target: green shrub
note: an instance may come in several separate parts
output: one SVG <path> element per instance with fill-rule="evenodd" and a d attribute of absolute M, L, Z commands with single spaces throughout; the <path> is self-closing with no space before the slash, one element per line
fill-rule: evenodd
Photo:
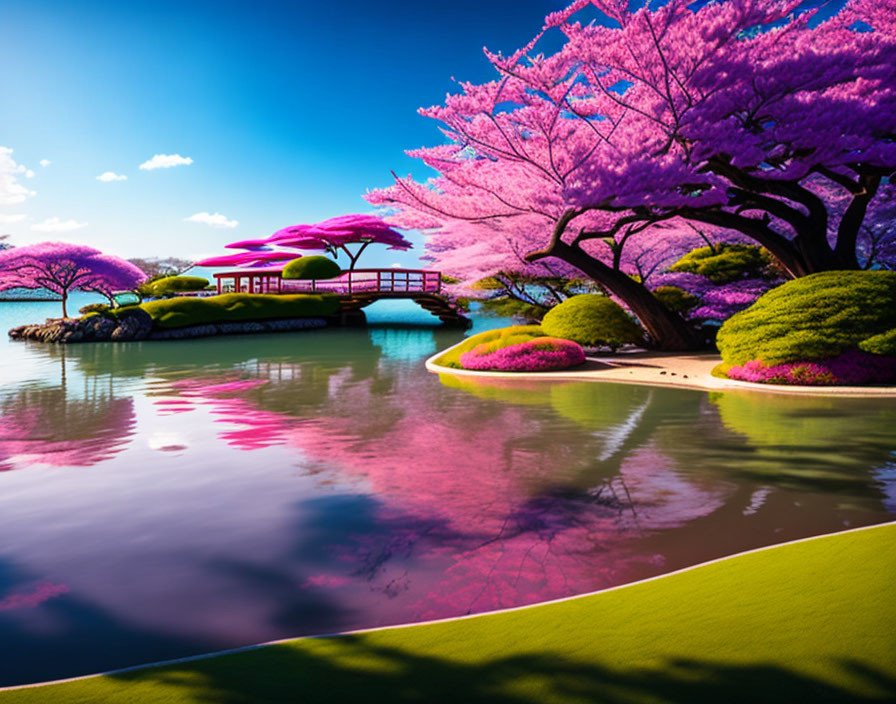
<path fill-rule="evenodd" d="M 764 294 L 749 308 L 733 316 L 721 327 L 717 339 L 717 345 L 725 362 L 730 365 L 742 365 L 757 359 L 769 365 L 834 357 L 848 350 L 858 348 L 878 354 L 894 354 L 894 331 L 896 324 L 896 272 L 882 271 L 836 271 L 816 274 L 791 281 Z"/>
<path fill-rule="evenodd" d="M 334 296 L 310 295 L 276 295 L 233 293 L 205 298 L 181 297 L 145 302 L 139 306 L 151 316 L 155 325 L 162 328 L 174 328 L 202 324 L 284 318 L 323 317 L 335 314 L 339 309 L 338 299 Z"/>
<path fill-rule="evenodd" d="M 721 243 L 712 247 L 707 246 L 695 249 L 685 255 L 670 267 L 671 271 L 698 274 L 706 277 L 716 284 L 722 284 L 746 277 L 755 278 L 764 275 L 772 263 L 772 258 L 769 252 L 763 248 L 753 245 Z"/>
<path fill-rule="evenodd" d="M 144 295 L 157 298 L 187 292 L 199 291 L 203 290 L 210 285 L 208 280 L 202 277 L 184 276 L 168 276 L 142 285 L 139 291 Z"/>
<path fill-rule="evenodd" d="M 480 312 L 498 317 L 522 319 L 532 321 L 539 321 L 549 309 L 545 306 L 530 303 L 508 297 L 480 300 Z"/>
<path fill-rule="evenodd" d="M 628 315 L 623 308 L 609 298 L 600 294 L 582 294 L 570 298 L 550 310 L 543 318 L 542 327 L 546 335 L 568 339 L 587 346 L 607 346 L 614 349 L 626 344 L 640 344 L 644 338 L 643 331 Z"/>
<path fill-rule="evenodd" d="M 868 338 L 859 343 L 859 349 L 872 354 L 892 357 L 896 357 L 896 327 L 886 332 Z"/>
<path fill-rule="evenodd" d="M 692 309 L 699 303 L 700 299 L 677 286 L 661 286 L 653 290 L 653 295 L 662 302 L 665 307 L 674 312 L 683 313 Z"/>
<path fill-rule="evenodd" d="M 312 280 L 331 279 L 341 275 L 342 271 L 337 263 L 325 256 L 319 255 L 314 255 L 299 258 L 289 262 L 282 270 L 282 279 L 295 279 Z"/>
<path fill-rule="evenodd" d="M 490 330 L 471 336 L 458 345 L 444 353 L 434 361 L 437 365 L 459 369 L 464 369 L 459 360 L 461 355 L 480 345 L 489 344 L 489 351 L 494 351 L 501 348 L 528 341 L 535 338 L 546 336 L 541 327 L 536 325 L 529 325 L 525 326 L 513 326 Z"/>
<path fill-rule="evenodd" d="M 95 315 L 103 315 L 107 317 L 111 316 L 111 310 L 112 310 L 108 304 L 98 303 L 94 303 L 83 306 L 79 310 L 82 316 Z"/>

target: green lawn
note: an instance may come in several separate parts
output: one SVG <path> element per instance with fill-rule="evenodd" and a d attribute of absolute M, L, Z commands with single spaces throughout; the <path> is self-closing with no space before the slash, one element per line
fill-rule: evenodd
<path fill-rule="evenodd" d="M 450 622 L 330 638 L 296 640 L 287 644 L 166 667 L 0 694 L 2 702 L 112 702 L 512 702 L 516 704 L 619 702 L 837 702 L 896 701 L 896 524 L 832 536 L 739 557 L 666 578 L 556 604 Z"/>

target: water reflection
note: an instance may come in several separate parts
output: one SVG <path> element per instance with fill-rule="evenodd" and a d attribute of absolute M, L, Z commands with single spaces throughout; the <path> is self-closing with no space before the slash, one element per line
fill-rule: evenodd
<path fill-rule="evenodd" d="M 459 334 L 432 328 L 374 328 L 185 342 L 24 347 L 39 369 L 66 370 L 66 381 L 14 389 L 4 396 L 0 461 L 24 469 L 39 464 L 40 449 L 54 458 L 53 466 L 93 464 L 91 473 L 19 471 L 0 475 L 0 568 L 0 640 L 24 634 L 36 644 L 46 632 L 58 664 L 11 653 L 25 671 L 49 677 L 161 657 L 300 634 L 424 619 L 498 608 L 598 589 L 756 546 L 886 518 L 893 508 L 893 405 L 882 401 L 766 397 L 754 394 L 715 394 L 596 383 L 483 381 L 427 374 L 421 359 L 457 340 Z M 105 454 L 64 454 L 76 440 Z"/>
<path fill-rule="evenodd" d="M 132 399 L 124 397 L 117 397 L 112 389 L 93 381 L 77 392 L 70 391 L 65 384 L 57 386 L 26 385 L 9 394 L 0 395 L 0 471 L 37 465 L 86 467 L 108 459 L 124 449 L 135 431 L 136 422 Z"/>

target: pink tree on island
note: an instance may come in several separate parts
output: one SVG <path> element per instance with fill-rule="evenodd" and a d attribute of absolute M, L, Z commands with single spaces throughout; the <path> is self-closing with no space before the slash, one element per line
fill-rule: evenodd
<path fill-rule="evenodd" d="M 120 258 L 109 255 L 87 246 L 55 242 L 44 242 L 0 251 L 0 291 L 15 288 L 46 289 L 60 295 L 62 299 L 63 317 L 67 317 L 67 300 L 70 292 L 77 290 L 100 293 L 111 300 L 114 291 L 135 288 L 146 276 L 138 267 Z"/>
<path fill-rule="evenodd" d="M 382 244 L 393 250 L 409 250 L 413 245 L 382 219 L 376 216 L 361 214 L 352 214 L 333 218 L 314 224 L 296 225 L 281 229 L 269 238 L 235 242 L 225 246 L 232 249 L 242 249 L 261 254 L 273 247 L 279 247 L 303 250 L 324 250 L 336 259 L 341 251 L 349 258 L 349 271 L 354 268 L 360 256 L 370 244 Z M 351 245 L 360 245 L 352 250 Z"/>
<path fill-rule="evenodd" d="M 450 143 L 408 152 L 439 173 L 426 184 L 400 177 L 392 187 L 367 194 L 371 204 L 392 208 L 391 224 L 450 232 L 462 223 L 480 239 L 512 238 L 527 261 L 560 260 L 586 274 L 624 301 L 643 323 L 656 347 L 686 350 L 702 343 L 692 326 L 666 308 L 619 264 L 633 243 L 645 239 L 660 246 L 685 223 L 734 232 L 769 249 L 791 277 L 824 270 L 858 268 L 857 245 L 869 206 L 896 166 L 896 79 L 896 33 L 889 3 L 850 0 L 842 11 L 821 22 L 814 11 L 796 13 L 802 1 L 747 0 L 709 4 L 692 10 L 690 0 L 672 0 L 654 11 L 644 7 L 631 12 L 622 0 L 580 0 L 546 19 L 545 30 L 558 27 L 567 37 L 563 48 L 549 56 L 532 53 L 540 35 L 513 56 L 485 53 L 501 77 L 483 85 L 462 84 L 463 91 L 420 113 L 440 121 Z M 605 23 L 582 26 L 571 18 L 589 4 L 604 14 Z M 819 184 L 842 195 L 837 208 L 819 194 Z"/>

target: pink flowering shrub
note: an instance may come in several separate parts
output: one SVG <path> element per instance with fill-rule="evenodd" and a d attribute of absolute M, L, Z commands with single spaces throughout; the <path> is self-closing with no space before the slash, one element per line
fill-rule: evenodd
<path fill-rule="evenodd" d="M 753 360 L 741 365 L 733 366 L 727 369 L 726 374 L 731 379 L 761 383 L 789 385 L 859 385 L 896 382 L 896 357 L 886 357 L 852 349 L 834 357 L 809 361 L 792 362 L 766 366 L 761 360 Z"/>
<path fill-rule="evenodd" d="M 493 344 L 482 344 L 459 356 L 462 368 L 471 370 L 516 371 L 525 372 L 563 369 L 585 363 L 585 354 L 583 348 L 578 344 L 569 340 L 549 337 L 542 337 L 496 349 Z"/>

